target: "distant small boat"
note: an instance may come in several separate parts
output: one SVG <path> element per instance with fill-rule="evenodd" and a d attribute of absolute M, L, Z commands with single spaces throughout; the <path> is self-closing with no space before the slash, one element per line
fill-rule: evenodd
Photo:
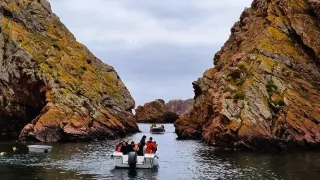
<path fill-rule="evenodd" d="M 155 134 L 162 134 L 166 132 L 164 127 L 162 124 L 161 127 L 151 126 L 150 129 L 150 133 Z"/>
<path fill-rule="evenodd" d="M 28 145 L 29 152 L 44 153 L 46 153 L 51 152 L 52 148 L 52 146 L 42 145 Z"/>

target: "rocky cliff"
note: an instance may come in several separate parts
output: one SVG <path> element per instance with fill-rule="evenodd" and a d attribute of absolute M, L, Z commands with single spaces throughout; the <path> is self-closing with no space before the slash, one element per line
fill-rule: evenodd
<path fill-rule="evenodd" d="M 147 103 L 142 106 L 138 106 L 135 110 L 136 113 L 135 114 L 136 121 L 140 123 L 174 123 L 179 117 L 177 114 L 169 110 L 169 109 L 166 105 L 164 100 L 160 99 L 157 99 L 157 100 Z"/>
<path fill-rule="evenodd" d="M 194 100 L 192 99 L 188 99 L 186 100 L 172 100 L 167 103 L 166 102 L 166 106 L 170 109 L 169 110 L 177 114 L 181 117 L 184 117 L 188 115 L 191 111 L 193 107 Z"/>
<path fill-rule="evenodd" d="M 235 24 L 231 31 L 231 36 L 219 52 L 214 57 L 214 67 L 206 71 L 202 77 L 193 83 L 196 98 L 194 109 L 189 116 L 176 122 L 176 132 L 180 137 L 191 138 L 197 138 L 201 137 L 207 142 L 213 145 L 231 148 L 240 148 L 258 150 L 275 150 L 319 147 L 320 141 L 320 36 L 320 0 L 254 0 L 251 8 L 245 9 L 241 16 L 240 21 Z"/>
<path fill-rule="evenodd" d="M 113 67 L 104 64 L 97 58 L 83 45 L 77 42 L 75 38 L 53 13 L 47 0 L 0 0 L 0 132 L 0 136 L 19 136 L 21 129 L 20 139 L 35 139 L 41 141 L 57 141 L 87 139 L 97 139 L 114 138 L 138 131 L 137 125 L 131 112 L 135 105 L 130 94 Z"/>

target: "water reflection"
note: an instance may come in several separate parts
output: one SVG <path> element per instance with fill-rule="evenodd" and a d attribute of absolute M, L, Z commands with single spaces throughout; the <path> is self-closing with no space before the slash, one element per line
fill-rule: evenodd
<path fill-rule="evenodd" d="M 201 167 L 196 169 L 201 173 L 200 178 L 203 179 L 209 178 L 216 179 L 231 179 L 235 177 L 238 179 L 319 179 L 320 171 L 320 153 L 315 151 L 308 152 L 274 153 L 258 153 L 238 151 L 218 151 L 213 148 L 208 147 L 204 148 L 200 148 L 197 152 L 196 163 Z"/>
<path fill-rule="evenodd" d="M 12 180 L 16 179 L 31 180 L 37 179 L 44 180 L 53 180 L 62 179 L 66 180 L 87 179 L 91 179 L 94 177 L 93 176 L 86 174 L 86 175 L 71 171 L 64 171 L 60 169 L 48 168 L 33 166 L 28 166 L 13 164 L 15 165 L 1 165 L 0 163 L 0 179 L 3 180 Z"/>
<path fill-rule="evenodd" d="M 118 179 L 125 180 L 129 179 L 144 180 L 146 179 L 151 180 L 156 180 L 158 175 L 157 174 L 158 170 L 156 169 L 139 169 L 135 170 L 121 169 L 112 169 L 111 172 L 113 176 L 114 179 Z"/>

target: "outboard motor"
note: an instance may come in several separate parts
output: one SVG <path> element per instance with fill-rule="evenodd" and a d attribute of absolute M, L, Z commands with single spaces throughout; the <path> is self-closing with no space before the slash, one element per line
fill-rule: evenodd
<path fill-rule="evenodd" d="M 136 168 L 137 156 L 136 152 L 130 152 L 128 155 L 128 162 L 129 166 L 131 169 L 135 169 Z"/>

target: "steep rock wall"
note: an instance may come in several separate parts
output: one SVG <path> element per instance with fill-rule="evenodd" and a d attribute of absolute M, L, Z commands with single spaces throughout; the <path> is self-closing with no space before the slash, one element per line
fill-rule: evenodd
<path fill-rule="evenodd" d="M 182 138 L 202 138 L 210 144 L 230 148 L 236 148 L 258 150 L 276 150 L 319 147 L 320 141 L 320 64 L 320 36 L 319 1 L 315 0 L 306 1 L 302 0 L 254 0 L 251 8 L 245 9 L 241 16 L 240 21 L 235 24 L 231 31 L 231 36 L 214 58 L 215 67 L 206 71 L 203 76 L 193 83 L 195 91 L 195 104 L 194 109 L 187 118 L 182 118 L 175 124 L 177 134 Z"/>
<path fill-rule="evenodd" d="M 12 136 L 17 137 L 22 129 L 19 139 L 35 139 L 41 141 L 81 140 L 114 138 L 138 131 L 137 125 L 131 112 L 134 107 L 134 100 L 113 67 L 103 63 L 97 58 L 83 45 L 77 42 L 75 38 L 53 13 L 47 0 L 1 0 L 0 5 L 0 128 L 2 137 Z"/>

